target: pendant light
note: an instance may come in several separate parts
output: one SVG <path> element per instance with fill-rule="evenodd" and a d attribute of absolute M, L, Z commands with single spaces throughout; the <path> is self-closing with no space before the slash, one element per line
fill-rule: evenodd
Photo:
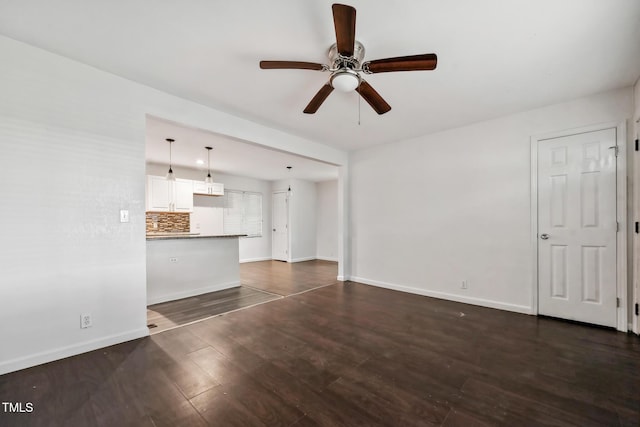
<path fill-rule="evenodd" d="M 213 147 L 207 146 L 205 148 L 207 151 L 207 156 L 208 160 L 207 162 L 208 168 L 208 172 L 207 176 L 205 180 L 205 183 L 209 184 L 213 184 L 213 180 L 211 176 L 210 169 L 210 153 Z"/>
<path fill-rule="evenodd" d="M 176 179 L 174 174 L 172 170 L 172 165 L 171 146 L 175 139 L 167 138 L 166 141 L 169 142 L 170 160 L 169 165 L 169 169 L 166 178 L 169 181 L 175 181 Z"/>
<path fill-rule="evenodd" d="M 287 166 L 286 168 L 288 169 L 289 173 L 289 180 L 288 193 L 291 193 L 292 189 L 291 191 L 291 184 L 290 186 L 291 181 L 290 177 L 291 177 L 290 173 L 291 173 L 292 166 Z"/>

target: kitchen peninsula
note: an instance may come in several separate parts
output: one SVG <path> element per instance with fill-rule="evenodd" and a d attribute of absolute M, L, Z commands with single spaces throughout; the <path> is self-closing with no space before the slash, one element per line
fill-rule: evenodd
<path fill-rule="evenodd" d="M 147 233 L 147 304 L 150 305 L 240 286 L 238 238 L 245 235 L 200 235 L 196 233 L 178 232 Z"/>

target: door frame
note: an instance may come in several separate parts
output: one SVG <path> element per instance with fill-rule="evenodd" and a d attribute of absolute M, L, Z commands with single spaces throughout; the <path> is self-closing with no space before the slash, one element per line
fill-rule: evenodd
<path fill-rule="evenodd" d="M 627 293 L 627 189 L 626 178 L 627 174 L 626 159 L 626 121 L 598 124 L 531 136 L 530 140 L 531 156 L 531 190 L 530 194 L 531 200 L 531 232 L 530 237 L 531 241 L 532 261 L 531 304 L 531 314 L 538 315 L 538 292 L 539 288 L 538 277 L 538 187 L 537 183 L 538 177 L 538 150 L 539 142 L 544 140 L 609 129 L 616 129 L 616 144 L 618 148 L 618 155 L 616 159 L 616 218 L 619 225 L 619 230 L 616 234 L 616 295 L 620 303 L 617 309 L 616 329 L 623 332 L 627 332 L 629 327 L 627 317 L 628 302 Z"/>
<path fill-rule="evenodd" d="M 635 311 L 635 306 L 640 304 L 640 234 L 633 230 L 636 221 L 640 221 L 640 153 L 637 146 L 640 135 L 640 117 L 634 116 L 635 121 L 632 124 L 631 134 L 629 136 L 629 143 L 635 142 L 636 148 L 630 148 L 630 163 L 632 167 L 629 173 L 633 173 L 632 182 L 633 193 L 632 200 L 633 200 L 632 213 L 629 226 L 633 229 L 629 231 L 632 233 L 631 244 L 631 253 L 632 259 L 630 285 L 632 288 L 632 300 L 629 305 L 631 312 L 632 321 L 631 329 L 635 334 L 640 335 L 640 322 L 638 314 Z"/>

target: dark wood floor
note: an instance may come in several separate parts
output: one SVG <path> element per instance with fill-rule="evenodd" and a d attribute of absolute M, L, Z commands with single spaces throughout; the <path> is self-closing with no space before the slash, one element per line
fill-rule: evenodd
<path fill-rule="evenodd" d="M 244 286 L 224 290 L 152 305 L 147 307 L 147 319 L 151 334 L 153 334 L 225 313 L 281 298 L 280 296 Z"/>
<path fill-rule="evenodd" d="M 35 410 L 29 414 L 10 415 L 0 413 L 1 426 L 352 426 L 463 426 L 508 425 L 638 426 L 640 418 L 640 340 L 636 336 L 548 319 L 516 314 L 386 290 L 355 283 L 338 283 L 141 339 L 0 377 L 0 402 L 32 402 Z"/>
<path fill-rule="evenodd" d="M 287 296 L 311 290 L 319 287 L 336 283 L 338 267 L 336 262 L 317 260 L 292 263 L 277 261 L 264 261 L 240 264 L 241 284 L 283 296 Z"/>
<path fill-rule="evenodd" d="M 337 271 L 337 263 L 318 260 L 314 260 L 293 264 L 276 261 L 266 261 L 246 263 L 241 264 L 240 271 L 242 286 L 230 289 L 152 305 L 147 308 L 147 322 L 150 327 L 150 333 L 154 334 L 177 327 L 225 313 L 307 291 L 331 284 L 336 283 Z"/>

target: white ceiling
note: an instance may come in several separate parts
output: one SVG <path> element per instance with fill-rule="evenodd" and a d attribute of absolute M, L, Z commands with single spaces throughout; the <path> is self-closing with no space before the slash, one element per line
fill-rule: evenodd
<path fill-rule="evenodd" d="M 260 59 L 326 62 L 326 51 L 335 40 L 330 1 L 271 0 L 185 1 L 119 0 L 104 1 L 70 0 L 0 0 L 0 33 L 164 91 L 211 106 L 251 120 L 342 149 L 350 150 L 404 139 L 633 84 L 640 73 L 640 0 L 398 0 L 391 2 L 349 1 L 357 10 L 356 38 L 366 46 L 365 60 L 433 52 L 440 58 L 436 71 L 385 73 L 366 77 L 394 109 L 381 117 L 362 101 L 361 122 L 359 126 L 357 93 L 333 93 L 315 115 L 303 115 L 302 110 L 328 78 L 326 73 L 303 70 L 259 70 Z"/>
<path fill-rule="evenodd" d="M 256 145 L 203 130 L 191 128 L 147 115 L 146 124 L 146 158 L 148 163 L 169 164 L 169 144 L 165 139 L 170 138 L 174 139 L 171 150 L 172 165 L 207 171 L 207 151 L 204 147 L 209 146 L 213 148 L 210 155 L 211 173 L 220 172 L 270 181 L 290 178 L 303 179 L 315 182 L 338 179 L 338 167 L 287 153 L 267 149 Z M 203 179 L 207 173 L 203 173 Z M 291 170 L 286 169 L 291 166 Z"/>

